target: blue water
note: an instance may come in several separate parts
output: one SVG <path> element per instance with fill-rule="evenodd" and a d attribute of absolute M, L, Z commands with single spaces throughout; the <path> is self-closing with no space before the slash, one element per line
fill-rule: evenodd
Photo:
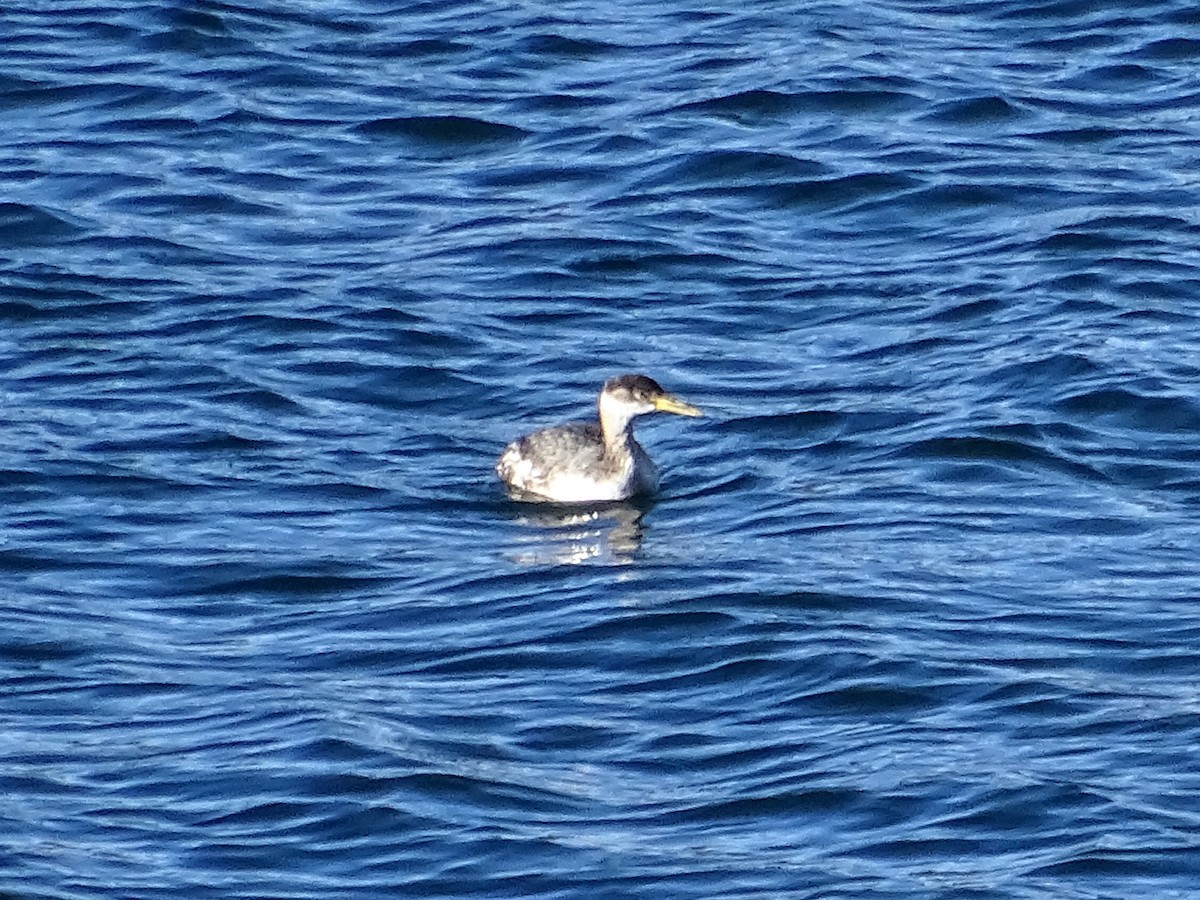
<path fill-rule="evenodd" d="M 1200 12 L 1182 0 L 1109 5 L 1076 2 L 614 3 L 17 0 L 0 11 L 0 382 L 5 436 L 0 455 L 0 897 L 17 899 L 449 897 L 620 898 L 1160 898 L 1200 896 Z M 640 370 L 706 410 L 705 419 L 647 419 L 638 432 L 664 472 L 655 503 L 577 512 L 511 503 L 490 472 L 501 446 L 523 431 L 586 414 L 603 379 Z"/>

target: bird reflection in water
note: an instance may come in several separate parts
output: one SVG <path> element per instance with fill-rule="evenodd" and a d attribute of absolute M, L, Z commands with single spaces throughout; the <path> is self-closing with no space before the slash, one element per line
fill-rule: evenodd
<path fill-rule="evenodd" d="M 518 538 L 519 545 L 510 555 L 512 561 L 520 565 L 575 565 L 587 563 L 614 565 L 628 565 L 632 563 L 640 547 L 644 532 L 642 521 L 645 509 L 633 504 L 621 503 L 587 509 L 546 506 L 522 513 L 514 521 L 526 529 L 526 534 Z"/>

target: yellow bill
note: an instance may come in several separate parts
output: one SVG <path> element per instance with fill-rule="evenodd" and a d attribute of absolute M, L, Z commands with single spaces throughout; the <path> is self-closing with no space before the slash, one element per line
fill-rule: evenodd
<path fill-rule="evenodd" d="M 677 414 L 692 417 L 698 417 L 703 415 L 701 410 L 669 394 L 656 397 L 653 402 L 657 411 Z"/>

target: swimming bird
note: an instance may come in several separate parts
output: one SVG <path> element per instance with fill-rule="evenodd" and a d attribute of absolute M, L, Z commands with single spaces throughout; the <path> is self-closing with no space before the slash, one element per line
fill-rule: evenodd
<path fill-rule="evenodd" d="M 496 472 L 517 499 L 567 503 L 618 501 L 653 492 L 658 486 L 657 468 L 633 436 L 633 422 L 636 417 L 653 412 L 665 412 L 688 416 L 702 416 L 700 410 L 665 391 L 658 383 L 645 375 L 627 374 L 606 380 L 598 396 L 598 422 L 573 422 L 541 430 L 517 439 L 506 447 L 497 461 Z"/>

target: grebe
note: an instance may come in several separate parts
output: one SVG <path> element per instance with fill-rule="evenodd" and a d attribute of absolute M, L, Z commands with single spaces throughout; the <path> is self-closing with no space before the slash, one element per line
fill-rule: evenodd
<path fill-rule="evenodd" d="M 534 432 L 507 445 L 496 465 L 497 476 L 522 500 L 574 503 L 618 501 L 655 491 L 658 483 L 657 468 L 633 436 L 633 419 L 651 412 L 667 412 L 687 416 L 700 416 L 702 411 L 666 392 L 657 382 L 643 375 L 625 374 L 605 381 L 598 398 L 598 423 L 574 422 Z"/>

